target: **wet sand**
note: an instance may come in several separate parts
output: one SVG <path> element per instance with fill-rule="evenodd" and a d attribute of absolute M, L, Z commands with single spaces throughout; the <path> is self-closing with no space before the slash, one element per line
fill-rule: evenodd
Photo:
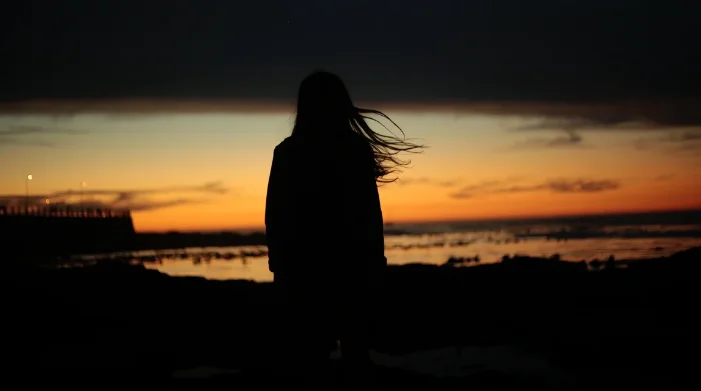
<path fill-rule="evenodd" d="M 380 381 L 388 389 L 515 389 L 592 389 L 606 385 L 643 388 L 658 387 L 672 389 L 696 372 L 687 354 L 701 347 L 696 304 L 700 291 L 701 249 L 695 248 L 669 257 L 631 262 L 623 269 L 591 271 L 579 264 L 539 258 L 520 258 L 501 263 L 470 267 L 418 265 L 394 266 L 387 268 L 385 294 L 379 300 L 383 309 L 372 345 Z M 270 358 L 276 347 L 275 338 L 285 321 L 278 317 L 277 302 L 271 284 L 242 281 L 209 281 L 202 278 L 172 277 L 142 267 L 109 263 L 79 269 L 41 270 L 15 266 L 3 275 L 6 303 L 5 353 L 10 356 L 9 374 L 21 374 L 26 384 L 51 378 L 55 385 L 86 383 L 98 388 L 107 379 L 139 379 L 169 386 L 177 383 L 180 387 L 257 389 L 283 381 L 269 375 Z M 240 371 L 207 378 L 177 380 L 175 375 L 200 366 Z M 457 350 L 468 357 L 464 364 L 473 368 L 457 375 Z M 528 372 L 529 366 L 548 369 Z"/>

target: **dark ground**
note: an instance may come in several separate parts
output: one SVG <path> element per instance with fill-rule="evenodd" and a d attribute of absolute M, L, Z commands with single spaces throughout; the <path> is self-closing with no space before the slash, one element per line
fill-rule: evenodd
<path fill-rule="evenodd" d="M 695 248 L 668 258 L 633 262 L 628 268 L 589 272 L 577 264 L 541 259 L 522 259 L 500 264 L 462 268 L 415 265 L 388 267 L 383 309 L 374 346 L 377 351 L 396 354 L 447 346 L 478 346 L 505 345 L 518 346 L 543 357 L 573 380 L 559 389 L 596 389 L 609 384 L 638 389 L 688 389 L 684 385 L 695 373 L 700 344 L 698 308 L 701 248 Z M 50 379 L 53 385 L 75 386 L 77 382 L 93 387 L 95 379 L 133 380 L 143 384 L 150 381 L 161 388 L 226 389 L 262 389 L 284 380 L 271 377 L 267 368 L 281 319 L 276 319 L 276 302 L 271 285 L 242 281 L 210 281 L 199 278 L 170 277 L 141 267 L 107 264 L 79 269 L 45 270 L 9 266 L 3 275 L 6 371 L 23 379 L 23 385 Z M 378 369 L 378 376 L 385 389 L 549 389 L 539 380 L 488 371 L 465 379 L 440 379 L 392 369 Z M 244 369 L 243 374 L 210 379 L 173 382 L 171 372 L 202 365 Z"/>

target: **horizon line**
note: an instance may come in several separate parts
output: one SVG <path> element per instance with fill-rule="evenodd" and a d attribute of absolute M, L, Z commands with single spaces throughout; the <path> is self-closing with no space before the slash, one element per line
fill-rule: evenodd
<path fill-rule="evenodd" d="M 418 220 L 401 220 L 385 221 L 383 225 L 406 224 L 416 224 L 461 223 L 499 222 L 512 221 L 545 220 L 550 220 L 595 217 L 616 216 L 675 213 L 701 213 L 701 206 L 681 209 L 644 210 L 634 211 L 610 212 L 600 212 L 576 214 L 533 215 L 529 216 L 505 217 L 483 218 L 443 219 L 428 220 L 424 219 Z M 239 227 L 217 228 L 194 230 L 177 230 L 173 229 L 159 230 L 138 230 L 137 233 L 146 233 L 150 234 L 165 233 L 223 233 L 234 232 L 265 233 L 265 226 L 257 227 Z"/>

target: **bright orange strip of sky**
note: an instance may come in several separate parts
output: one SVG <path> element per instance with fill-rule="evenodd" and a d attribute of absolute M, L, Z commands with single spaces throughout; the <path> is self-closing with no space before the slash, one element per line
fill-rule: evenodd
<path fill-rule="evenodd" d="M 45 195 L 69 189 L 78 190 L 82 181 L 87 183 L 85 200 L 111 201 L 119 194 L 130 194 L 130 203 L 149 209 L 132 213 L 137 230 L 146 231 L 224 229 L 262 226 L 266 185 L 274 146 L 289 134 L 294 116 L 288 112 L 234 113 L 207 112 L 195 114 L 84 114 L 57 117 L 32 114 L 0 116 L 0 129 L 17 129 L 31 127 L 42 130 L 14 136 L 0 136 L 0 194 L 23 196 L 27 173 L 33 175 L 29 191 L 36 195 Z M 493 115 L 459 115 L 449 112 L 390 112 L 390 116 L 410 135 L 431 146 L 424 153 L 413 157 L 413 166 L 401 176 L 405 181 L 383 187 L 381 191 L 385 221 L 447 220 L 602 213 L 609 212 L 701 208 L 701 155 L 684 146 L 661 141 L 661 131 L 587 131 L 578 145 L 547 147 L 548 141 L 562 136 L 562 131 L 525 132 L 512 130 L 530 118 Z M 559 192 L 548 184 L 556 180 L 568 182 L 616 183 L 615 188 L 586 192 Z M 650 141 L 648 149 L 637 148 L 641 139 Z M 94 195 L 89 191 L 110 190 L 110 195 Z M 212 184 L 227 192 L 213 191 L 203 185 Z M 469 193 L 470 197 L 457 198 L 457 193 Z"/>

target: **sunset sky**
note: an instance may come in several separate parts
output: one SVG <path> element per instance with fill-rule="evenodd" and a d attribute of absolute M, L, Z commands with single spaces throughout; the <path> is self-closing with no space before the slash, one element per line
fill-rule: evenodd
<path fill-rule="evenodd" d="M 528 8 L 512 0 L 509 12 L 481 3 L 437 1 L 431 8 L 394 9 L 390 22 L 362 12 L 363 0 L 351 8 L 340 5 L 304 9 L 276 0 L 269 13 L 255 3 L 194 8 L 142 9 L 125 24 L 119 22 L 134 9 L 116 5 L 102 11 L 87 7 L 68 9 L 49 3 L 43 8 L 17 7 L 9 46 L 2 48 L 17 60 L 17 67 L 3 69 L 0 119 L 0 203 L 23 205 L 27 174 L 34 176 L 28 187 L 34 202 L 79 202 L 81 181 L 84 204 L 132 208 L 136 230 L 147 231 L 253 228 L 262 227 L 266 186 L 274 146 L 291 132 L 297 84 L 316 67 L 340 73 L 359 105 L 382 109 L 410 136 L 429 146 L 421 155 L 409 156 L 413 163 L 395 183 L 380 188 L 385 221 L 449 220 L 701 208 L 701 141 L 698 81 L 699 54 L 683 44 L 690 25 L 683 16 L 659 11 L 642 2 L 633 10 L 614 2 L 591 2 L 572 8 Z M 671 22 L 674 27 L 651 33 L 644 28 L 652 14 Z M 368 17 L 363 28 L 348 23 L 356 17 Z M 164 11 L 167 21 L 150 25 Z M 383 4 L 376 12 L 393 9 Z"/>

